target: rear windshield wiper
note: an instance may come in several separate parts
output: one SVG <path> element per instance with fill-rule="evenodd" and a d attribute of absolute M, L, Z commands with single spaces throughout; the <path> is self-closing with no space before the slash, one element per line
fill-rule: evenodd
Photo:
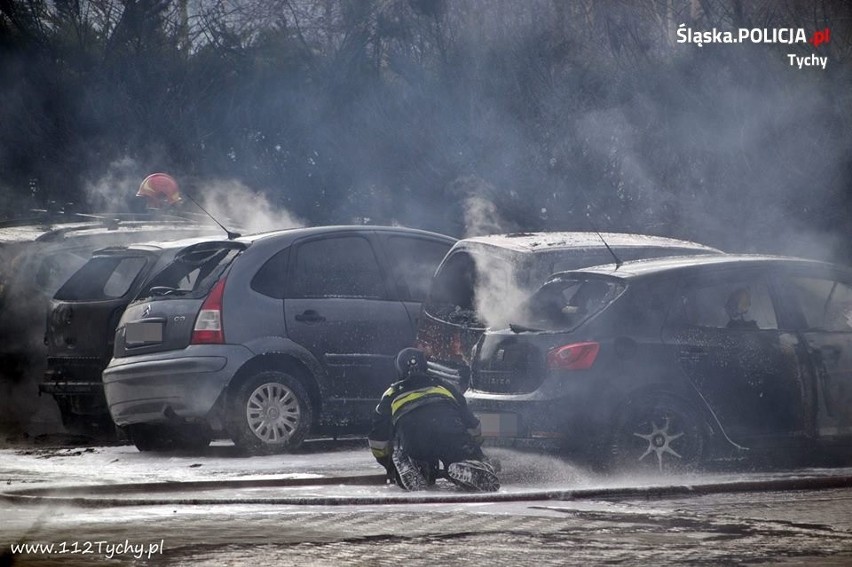
<path fill-rule="evenodd" d="M 188 290 L 173 288 L 166 286 L 156 286 L 148 289 L 148 296 L 162 296 L 179 295 L 183 295 L 190 292 Z"/>

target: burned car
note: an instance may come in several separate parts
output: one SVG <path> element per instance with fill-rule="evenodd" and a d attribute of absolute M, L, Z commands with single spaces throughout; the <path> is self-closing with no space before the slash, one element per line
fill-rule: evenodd
<path fill-rule="evenodd" d="M 584 232 L 556 232 L 552 233 L 519 233 L 468 238 L 458 241 L 440 265 L 432 281 L 428 299 L 425 303 L 417 333 L 417 345 L 427 353 L 430 372 L 464 389 L 468 383 L 471 349 L 486 328 L 504 326 L 511 320 L 513 307 L 521 303 L 553 273 L 616 261 L 688 254 L 693 255 L 718 254 L 720 250 L 694 242 L 655 236 L 635 234 Z"/>
<path fill-rule="evenodd" d="M 101 373 L 112 357 L 115 329 L 125 308 L 146 282 L 172 260 L 178 251 L 187 246 L 210 240 L 212 236 L 164 242 L 154 242 L 108 247 L 95 251 L 86 263 L 69 278 L 56 293 L 50 303 L 46 323 L 45 344 L 47 348 L 47 369 L 38 392 L 52 395 L 60 409 L 63 425 L 72 432 L 111 440 L 115 435 L 115 428 L 105 403 Z"/>
<path fill-rule="evenodd" d="M 44 372 L 45 356 L 44 334 L 45 315 L 51 298 L 68 277 L 85 264 L 93 251 L 104 246 L 119 245 L 156 239 L 184 238 L 220 230 L 209 222 L 193 216 L 181 216 L 156 212 L 139 214 L 127 213 L 94 214 L 39 212 L 31 217 L 0 222 L 0 390 L 0 429 L 16 432 L 25 428 L 32 415 L 43 408 L 47 427 L 54 428 L 60 426 L 51 422 L 57 418 L 48 416 L 56 409 L 42 404 L 38 398 L 37 386 Z"/>
<path fill-rule="evenodd" d="M 418 314 L 429 277 L 455 240 L 439 234 L 397 227 L 346 226 L 302 228 L 199 244 L 182 250 L 140 293 L 126 309 L 117 328 L 113 358 L 103 374 L 106 399 L 114 422 L 127 430 L 139 450 L 204 446 L 216 432 L 224 432 L 237 446 L 252 454 L 296 449 L 309 432 L 366 432 L 377 400 L 394 378 L 393 361 L 397 352 L 413 343 Z"/>
<path fill-rule="evenodd" d="M 780 257 L 711 255 L 630 262 L 556 274 L 532 297 L 515 325 L 485 333 L 476 347 L 468 401 L 482 421 L 483 434 L 496 442 L 552 449 L 615 469 L 689 470 L 710 462 L 765 457 L 810 457 L 814 451 L 828 455 L 850 455 L 852 437 L 852 269 L 814 261 Z"/>

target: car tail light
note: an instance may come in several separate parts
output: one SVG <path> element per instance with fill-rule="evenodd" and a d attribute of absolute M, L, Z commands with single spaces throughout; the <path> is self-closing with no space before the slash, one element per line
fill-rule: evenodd
<path fill-rule="evenodd" d="M 222 301 L 225 284 L 225 277 L 216 282 L 203 303 L 195 322 L 191 339 L 191 344 L 220 344 L 224 343 L 224 331 L 222 321 Z"/>
<path fill-rule="evenodd" d="M 559 346 L 549 351 L 547 355 L 547 363 L 549 368 L 560 370 L 582 370 L 590 368 L 594 364 L 600 348 L 599 342 L 581 342 Z"/>

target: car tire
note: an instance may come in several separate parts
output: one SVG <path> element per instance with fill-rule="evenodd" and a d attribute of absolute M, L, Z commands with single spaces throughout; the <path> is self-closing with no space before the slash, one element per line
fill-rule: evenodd
<path fill-rule="evenodd" d="M 613 472 L 645 473 L 651 475 L 681 474 L 698 470 L 702 464 L 706 441 L 699 412 L 674 396 L 660 395 L 625 404 L 618 413 L 608 444 L 609 451 L 607 469 Z"/>
<path fill-rule="evenodd" d="M 135 424 L 128 427 L 128 435 L 131 441 L 140 452 L 163 451 L 185 451 L 192 452 L 201 451 L 209 445 L 212 439 L 212 434 L 207 426 L 193 425 L 174 426 L 169 425 Z"/>
<path fill-rule="evenodd" d="M 310 429 L 313 419 L 313 411 L 311 402 L 306 390 L 299 380 L 292 375 L 276 371 L 264 371 L 243 382 L 237 389 L 233 397 L 228 415 L 228 432 L 236 446 L 250 454 L 271 454 L 291 451 L 300 447 Z"/>

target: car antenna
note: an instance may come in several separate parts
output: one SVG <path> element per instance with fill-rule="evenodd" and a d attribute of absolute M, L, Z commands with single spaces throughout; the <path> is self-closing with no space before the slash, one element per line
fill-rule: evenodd
<path fill-rule="evenodd" d="M 588 212 L 586 215 L 586 219 L 592 227 L 593 230 L 601 240 L 609 253 L 611 254 L 615 262 L 616 270 L 620 268 L 623 263 L 606 241 L 599 230 L 597 228 L 595 224 L 588 215 Z"/>
<path fill-rule="evenodd" d="M 196 206 L 219 226 L 227 235 L 228 240 L 233 240 L 241 236 L 241 234 L 230 230 L 223 225 L 210 213 L 195 200 L 189 193 L 185 191 L 184 195 Z"/>

